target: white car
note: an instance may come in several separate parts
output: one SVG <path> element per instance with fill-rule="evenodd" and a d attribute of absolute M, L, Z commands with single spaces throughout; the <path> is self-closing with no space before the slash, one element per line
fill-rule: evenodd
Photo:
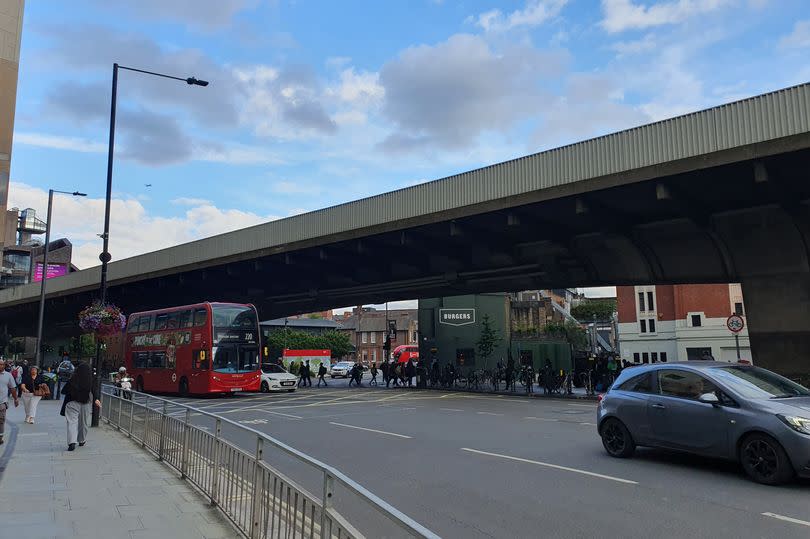
<path fill-rule="evenodd" d="M 263 364 L 261 368 L 262 372 L 261 377 L 261 384 L 260 388 L 261 392 L 286 391 L 292 392 L 296 390 L 297 382 L 298 378 L 294 375 L 285 370 L 282 366 L 275 364 Z"/>
<path fill-rule="evenodd" d="M 343 361 L 336 363 L 330 367 L 330 375 L 333 379 L 337 377 L 347 378 L 354 364 L 353 362 Z"/>

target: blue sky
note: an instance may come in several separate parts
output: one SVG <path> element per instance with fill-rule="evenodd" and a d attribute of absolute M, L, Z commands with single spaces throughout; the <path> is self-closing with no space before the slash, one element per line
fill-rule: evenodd
<path fill-rule="evenodd" d="M 805 0 L 516 0 L 512 1 L 448 0 L 369 1 L 245 0 L 74 0 L 68 3 L 30 0 L 26 3 L 9 205 L 44 209 L 47 188 L 86 191 L 87 200 L 60 198 L 55 205 L 54 229 L 75 241 L 75 261 L 81 268 L 97 263 L 102 225 L 111 63 L 211 80 L 207 89 L 122 71 L 120 79 L 111 251 L 115 259 L 403 187 L 526 154 L 810 80 L 810 3 Z"/>

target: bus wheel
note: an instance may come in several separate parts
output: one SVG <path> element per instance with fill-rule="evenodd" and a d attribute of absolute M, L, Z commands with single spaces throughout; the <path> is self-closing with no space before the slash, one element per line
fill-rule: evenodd
<path fill-rule="evenodd" d="M 181 397 L 187 397 L 189 393 L 188 382 L 185 378 L 182 378 L 179 385 L 179 393 Z"/>
<path fill-rule="evenodd" d="M 144 391 L 143 378 L 139 375 L 136 381 L 136 391 L 143 393 Z"/>

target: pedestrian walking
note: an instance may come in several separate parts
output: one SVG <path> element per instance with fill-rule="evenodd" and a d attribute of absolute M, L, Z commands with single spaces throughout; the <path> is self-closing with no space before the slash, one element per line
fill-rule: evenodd
<path fill-rule="evenodd" d="M 304 374 L 305 376 L 305 382 L 308 387 L 312 387 L 311 378 L 312 372 L 309 359 L 307 360 L 305 364 Z"/>
<path fill-rule="evenodd" d="M 350 371 L 350 375 L 349 388 L 352 384 L 354 382 L 358 388 L 361 384 L 361 378 L 362 368 L 359 363 L 355 363 Z"/>
<path fill-rule="evenodd" d="M 404 368 L 406 378 L 408 387 L 412 387 L 413 382 L 413 378 L 416 374 L 416 368 L 412 360 L 410 358 Z"/>
<path fill-rule="evenodd" d="M 383 360 L 380 367 L 380 371 L 382 372 L 383 383 L 388 387 L 389 379 L 390 381 L 389 370 L 389 365 L 387 361 Z"/>
<path fill-rule="evenodd" d="M 49 391 L 44 378 L 39 372 L 38 367 L 32 366 L 27 373 L 24 374 L 20 386 L 26 416 L 25 423 L 34 424 L 38 403 L 45 396 L 49 395 Z"/>
<path fill-rule="evenodd" d="M 390 383 L 393 382 L 395 388 L 399 386 L 398 379 L 397 369 L 397 365 L 392 362 L 388 364 L 388 380 L 386 383 L 386 387 L 390 387 Z"/>
<path fill-rule="evenodd" d="M 57 375 L 56 398 L 60 400 L 62 389 L 69 380 L 74 371 L 75 368 L 69 357 L 66 353 L 57 367 Z"/>
<path fill-rule="evenodd" d="M 92 372 L 89 365 L 80 359 L 69 382 L 63 389 L 65 396 L 62 413 L 66 418 L 68 451 L 74 451 L 77 444 L 83 447 L 86 443 L 88 417 L 92 404 L 101 409 L 101 404 L 94 392 Z"/>
<path fill-rule="evenodd" d="M 299 373 L 298 371 L 299 378 L 297 386 L 298 387 L 306 386 L 306 366 L 303 362 L 300 364 Z"/>
<path fill-rule="evenodd" d="M 377 363 L 372 363 L 370 370 L 371 376 L 372 377 L 368 385 L 372 385 L 377 386 L 377 381 L 376 379 L 378 371 L 376 364 Z"/>
<path fill-rule="evenodd" d="M 42 374 L 42 375 L 49 390 L 49 394 L 48 399 L 53 399 L 55 394 L 56 386 L 57 375 L 52 366 L 48 366 Z"/>
<path fill-rule="evenodd" d="M 10 373 L 13 378 L 14 379 L 18 395 L 20 394 L 20 385 L 22 381 L 22 376 L 24 371 L 23 366 L 19 362 L 15 362 L 12 366 Z"/>
<path fill-rule="evenodd" d="M 0 358 L 0 445 L 4 444 L 4 429 L 9 396 L 12 397 L 15 408 L 19 405 L 16 382 L 9 372 L 6 371 L 6 364 L 4 359 Z"/>
<path fill-rule="evenodd" d="M 325 379 L 325 375 L 327 374 L 327 370 L 326 366 L 322 363 L 321 363 L 318 370 L 318 382 L 317 387 L 320 387 L 322 382 L 325 387 L 329 387 Z"/>

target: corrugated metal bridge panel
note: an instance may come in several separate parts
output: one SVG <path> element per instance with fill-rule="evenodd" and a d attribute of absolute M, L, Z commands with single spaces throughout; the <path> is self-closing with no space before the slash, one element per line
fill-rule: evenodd
<path fill-rule="evenodd" d="M 507 197 L 569 184 L 803 133 L 810 132 L 810 84 L 804 84 L 706 110 L 631 129 L 400 190 L 236 231 L 111 263 L 109 267 L 109 280 L 113 282 L 139 275 L 162 272 L 178 266 L 188 266 L 269 248 L 358 229 L 363 229 L 487 202 Z M 91 286 L 99 281 L 100 268 L 91 268 L 53 281 L 49 288 L 52 293 Z M 0 291 L 0 304 L 35 297 L 39 289 L 37 283 Z"/>

